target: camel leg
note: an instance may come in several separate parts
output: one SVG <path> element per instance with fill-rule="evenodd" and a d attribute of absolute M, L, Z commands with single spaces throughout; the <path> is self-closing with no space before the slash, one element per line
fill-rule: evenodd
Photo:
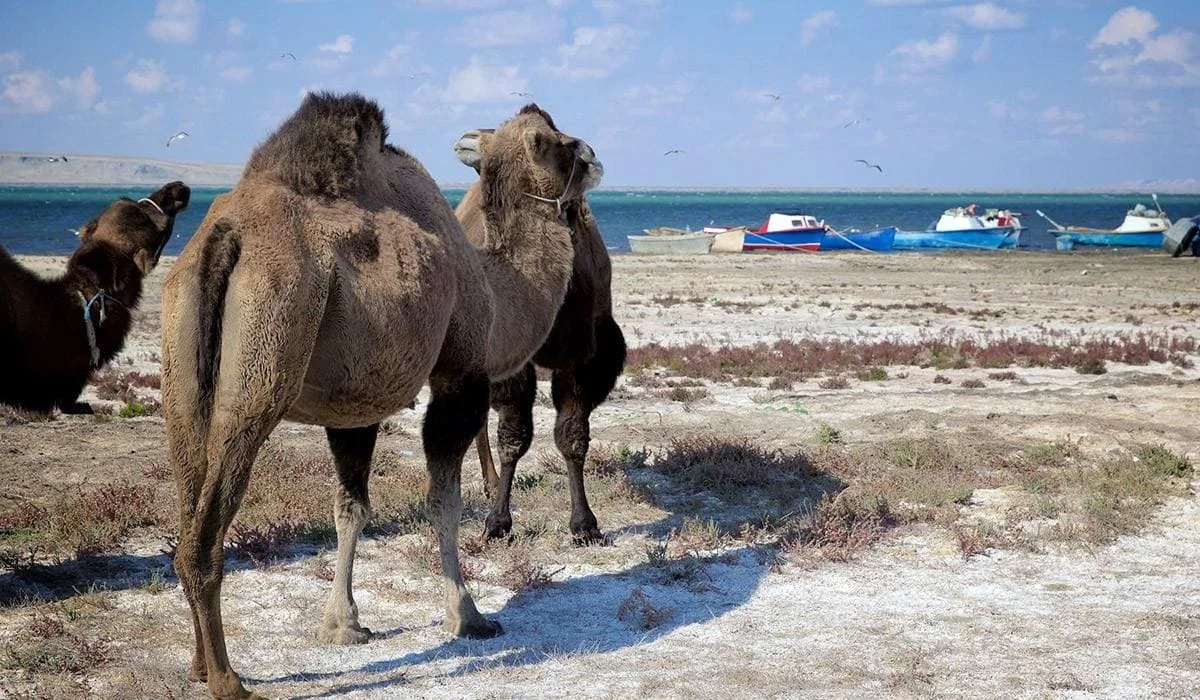
<path fill-rule="evenodd" d="M 458 553 L 458 533 L 461 514 L 461 472 L 463 456 L 471 441 L 483 427 L 487 410 L 488 384 L 486 376 L 466 374 L 452 377 L 434 376 L 430 378 L 431 400 L 424 420 L 422 438 L 430 478 L 427 496 L 427 506 L 430 518 L 436 528 L 444 586 L 446 613 L 444 628 L 457 636 L 487 638 L 503 633 L 500 624 L 487 619 L 479 613 L 463 581 Z"/>
<path fill-rule="evenodd" d="M 597 345 L 595 354 L 585 362 L 567 369 L 556 371 L 552 378 L 552 396 L 557 413 L 555 432 L 556 444 L 566 463 L 569 481 L 572 511 L 570 529 L 577 543 L 586 544 L 603 541 L 603 537 L 594 514 L 588 503 L 584 486 L 583 470 L 590 444 L 590 416 L 595 407 L 604 401 L 622 370 L 625 357 L 625 343 L 619 327 L 609 316 L 599 320 L 596 330 Z"/>
<path fill-rule="evenodd" d="M 499 488 L 499 477 L 496 471 L 491 451 L 487 430 L 487 423 L 485 419 L 484 427 L 476 437 L 475 444 L 481 467 L 485 495 L 489 498 L 494 498 Z"/>
<path fill-rule="evenodd" d="M 372 632 L 359 624 L 357 607 L 352 594 L 353 565 L 357 541 L 370 511 L 368 484 L 372 456 L 379 428 L 377 424 L 369 427 L 350 429 L 326 428 L 328 442 L 332 453 L 339 482 L 334 492 L 334 516 L 338 539 L 337 561 L 331 595 L 325 608 L 323 623 L 317 634 L 321 641 L 334 644 L 359 644 L 368 642 Z"/>
<path fill-rule="evenodd" d="M 205 463 L 202 437 L 206 431 L 193 423 L 195 417 L 189 416 L 168 419 L 166 434 L 169 457 L 174 470 L 174 479 L 178 493 L 180 534 L 181 540 L 194 530 L 195 509 L 199 499 L 200 488 L 205 478 Z M 197 605 L 193 593 L 196 589 L 193 574 L 177 555 L 174 566 L 181 583 L 181 588 L 189 605 L 194 634 L 194 651 L 188 675 L 189 681 L 206 683 L 208 675 L 204 647 L 202 627 L 196 613 Z M 169 417 L 177 400 L 171 380 L 170 362 L 164 362 L 164 383 L 165 412 Z"/>
<path fill-rule="evenodd" d="M 497 439 L 501 470 L 498 480 L 499 488 L 493 492 L 492 506 L 485 522 L 485 538 L 490 539 L 505 537 L 512 529 L 512 519 L 510 505 L 511 490 L 518 461 L 528 451 L 533 435 L 533 407 L 536 397 L 536 372 L 532 364 L 527 364 L 520 372 L 506 380 L 492 385 L 490 404 L 498 411 L 499 419 Z"/>

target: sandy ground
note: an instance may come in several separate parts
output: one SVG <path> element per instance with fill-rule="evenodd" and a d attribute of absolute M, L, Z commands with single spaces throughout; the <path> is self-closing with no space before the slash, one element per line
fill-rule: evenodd
<path fill-rule="evenodd" d="M 730 688 L 755 696 L 1194 697 L 1200 694 L 1200 500 L 1193 496 L 1168 503 L 1147 532 L 1092 551 L 996 552 L 966 560 L 944 531 L 907 529 L 852 563 L 771 567 L 749 548 L 718 552 L 689 586 L 663 580 L 644 552 L 658 530 L 655 521 L 597 512 L 613 545 L 572 550 L 554 564 L 554 585 L 514 595 L 502 587 L 475 584 L 480 609 L 502 621 L 507 634 L 484 642 L 453 640 L 441 631 L 438 583 L 398 563 L 407 547 L 401 538 L 368 539 L 360 549 L 355 588 L 364 623 L 383 635 L 365 646 L 331 649 L 312 638 L 329 584 L 313 575 L 314 560 L 304 555 L 270 569 L 239 568 L 228 575 L 223 592 L 231 655 L 249 685 L 269 695 L 291 697 L 495 697 L 573 695 L 596 697 L 690 697 Z M 1149 254 L 1021 252 L 996 254 L 724 256 L 684 259 L 617 258 L 614 273 L 617 314 L 631 345 L 700 343 L 741 345 L 807 337 L 914 337 L 946 333 L 1076 340 L 1121 332 L 1195 335 L 1197 261 Z M 712 384 L 710 398 L 689 405 L 659 399 L 624 382 L 592 420 L 595 443 L 660 447 L 679 435 L 716 434 L 778 446 L 812 445 L 819 425 L 835 426 L 852 445 L 899 436 L 936 434 L 1030 442 L 1069 440 L 1093 455 L 1137 442 L 1160 444 L 1200 460 L 1200 369 L 1110 364 L 1107 375 L 1082 375 L 1070 369 L 1016 369 L 1024 383 L 989 381 L 983 369 L 888 368 L 893 379 L 826 391 L 810 380 L 787 392 Z M 51 422 L 0 428 L 0 512 L 22 499 L 43 500 L 67 486 L 139 478 L 149 462 L 165 461 L 160 418 L 102 423 L 62 416 Z M 115 684 L 124 668 L 182 689 L 191 643 L 185 603 L 177 588 L 159 593 L 133 588 L 116 593 Z M 153 277 L 122 367 L 157 372 L 159 291 L 166 262 Z M 419 408 L 395 416 L 398 432 L 381 438 L 379 449 L 419 457 Z M 618 606 L 638 587 L 666 621 L 646 631 L 617 617 Z M 284 424 L 271 439 L 279 445 L 314 446 L 324 441 L 320 428 Z M 552 449 L 552 410 L 538 406 L 535 451 Z M 130 554 L 161 567 L 160 542 L 131 543 Z M 13 633 L 24 612 L 0 613 L 0 640 Z M 471 453 L 463 488 L 481 488 Z M 26 261 L 45 271 L 61 268 L 62 258 Z M 960 387 L 970 377 L 985 380 L 982 390 Z M 971 508 L 986 508 L 987 494 L 978 494 Z M 933 383 L 936 373 L 951 377 L 952 384 Z M 202 698 L 197 686 L 181 692 Z"/>

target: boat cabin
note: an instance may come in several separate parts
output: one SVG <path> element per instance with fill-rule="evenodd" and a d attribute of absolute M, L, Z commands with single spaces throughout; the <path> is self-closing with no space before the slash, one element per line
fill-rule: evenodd
<path fill-rule="evenodd" d="M 1153 211 L 1139 203 L 1132 209 L 1128 211 L 1123 222 L 1114 232 L 1121 233 L 1147 233 L 1165 231 L 1170 227 L 1172 221 L 1161 211 Z"/>
<path fill-rule="evenodd" d="M 819 220 L 813 216 L 801 214 L 772 213 L 757 231 L 761 233 L 790 231 L 801 230 L 823 230 L 827 228 L 824 220 Z"/>

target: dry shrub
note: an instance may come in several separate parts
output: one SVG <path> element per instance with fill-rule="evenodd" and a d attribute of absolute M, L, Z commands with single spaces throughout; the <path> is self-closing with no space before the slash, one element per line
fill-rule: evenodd
<path fill-rule="evenodd" d="M 4 426 L 25 425 L 31 423 L 51 421 L 55 418 L 52 412 L 38 412 L 21 409 L 2 404 L 0 404 L 0 426 Z"/>
<path fill-rule="evenodd" d="M 1002 371 L 988 373 L 987 378 L 995 381 L 1018 381 L 1019 377 L 1016 373 L 1010 370 Z"/>
<path fill-rule="evenodd" d="M 847 388 L 849 385 L 848 381 L 843 377 L 838 375 L 827 378 L 818 383 L 819 388 L 829 390 L 838 390 Z"/>
<path fill-rule="evenodd" d="M 16 634 L 4 646 L 0 662 L 0 667 L 32 674 L 83 674 L 95 671 L 109 661 L 109 639 L 103 636 L 90 640 L 67 628 L 62 620 L 37 612 L 24 630 Z"/>
<path fill-rule="evenodd" d="M 888 530 L 898 524 L 898 519 L 893 515 L 886 499 L 880 496 L 866 497 L 854 497 L 844 493 L 834 497 L 825 496 L 805 517 L 801 518 L 794 531 L 784 536 L 781 546 L 784 552 L 790 554 L 813 554 L 832 561 L 849 561 L 860 551 L 878 542 Z"/>
<path fill-rule="evenodd" d="M 1137 365 L 1165 361 L 1187 369 L 1193 365 L 1190 356 L 1200 350 L 1200 339 L 1164 332 L 1118 332 L 1105 337 L 1045 333 L 1037 339 L 1002 335 L 983 338 L 950 332 L 912 339 L 873 339 L 853 338 L 788 340 L 744 346 L 711 346 L 699 343 L 671 347 L 653 343 L 629 349 L 627 366 L 632 371 L 652 367 L 665 367 L 680 375 L 711 378 L 724 375 L 766 377 L 794 374 L 809 376 L 823 373 L 856 371 L 865 366 L 931 366 L 939 369 L 971 367 L 1001 368 L 1014 366 L 1075 367 L 1092 358 Z"/>
<path fill-rule="evenodd" d="M 498 568 L 494 574 L 488 577 L 490 582 L 518 593 L 526 590 L 544 587 L 551 584 L 554 575 L 562 571 L 562 568 L 552 571 L 532 561 L 532 545 L 528 542 L 517 541 L 509 544 L 501 550 L 502 554 L 496 563 Z"/>
<path fill-rule="evenodd" d="M 856 372 L 856 378 L 860 381 L 885 381 L 891 378 L 884 367 L 874 366 L 863 370 Z"/>
<path fill-rule="evenodd" d="M 32 550 L 40 549 L 56 556 L 82 556 L 115 550 L 134 531 L 142 527 L 165 526 L 171 522 L 172 511 L 162 495 L 151 485 L 120 482 L 101 486 L 89 491 L 76 491 L 63 496 L 46 507 L 24 502 L 0 516 L 0 549 L 10 550 L 4 554 L 10 557 L 13 545 Z"/>
<path fill-rule="evenodd" d="M 953 531 L 963 558 L 968 559 L 985 553 L 990 549 L 1003 549 L 1012 547 L 1018 541 L 1015 533 L 997 524 L 986 522 L 978 522 L 968 526 L 964 525 L 954 526 Z"/>
<path fill-rule="evenodd" d="M 655 606 L 640 586 L 634 588 L 629 595 L 618 605 L 617 618 L 631 627 L 643 631 L 653 629 L 660 626 L 671 618 L 676 612 L 675 608 L 667 606 Z"/>
<path fill-rule="evenodd" d="M 960 384 L 963 388 L 972 389 L 984 388 L 986 385 L 982 380 L 975 378 L 971 378 L 962 381 Z"/>
<path fill-rule="evenodd" d="M 733 495 L 743 488 L 764 486 L 787 478 L 804 478 L 814 474 L 806 456 L 799 452 L 786 453 L 781 450 L 772 450 L 753 444 L 744 438 L 728 440 L 713 437 L 698 436 L 676 439 L 654 460 L 653 468 L 695 489 L 703 489 L 724 495 Z"/>
<path fill-rule="evenodd" d="M 932 380 L 934 384 L 952 384 L 953 382 L 950 378 L 945 376 L 946 375 L 938 374 Z"/>
<path fill-rule="evenodd" d="M 250 525 L 242 523 L 233 523 L 227 540 L 232 555 L 248 559 L 257 567 L 263 567 L 279 561 L 286 557 L 289 546 L 298 539 L 299 531 L 293 523 L 283 522 L 279 523 L 268 523 L 264 526 Z"/>

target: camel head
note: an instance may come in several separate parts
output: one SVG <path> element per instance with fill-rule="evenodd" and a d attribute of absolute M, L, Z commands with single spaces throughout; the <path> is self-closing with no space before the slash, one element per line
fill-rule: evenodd
<path fill-rule="evenodd" d="M 97 243 L 106 245 L 133 260 L 143 274 L 148 274 L 156 265 L 164 248 L 171 236 L 176 215 L 187 207 L 191 190 L 182 182 L 176 181 L 167 184 L 149 196 L 136 201 L 123 197 L 112 204 L 82 229 L 80 235 L 81 244 Z"/>
<path fill-rule="evenodd" d="M 522 194 L 547 201 L 563 203 L 582 197 L 584 193 L 598 185 L 603 175 L 603 167 L 590 146 L 582 140 L 558 131 L 550 115 L 534 104 L 529 104 L 497 129 L 477 129 L 466 132 L 454 146 L 459 159 L 479 173 L 486 192 L 503 189 L 508 195 L 500 198 L 511 202 Z"/>

